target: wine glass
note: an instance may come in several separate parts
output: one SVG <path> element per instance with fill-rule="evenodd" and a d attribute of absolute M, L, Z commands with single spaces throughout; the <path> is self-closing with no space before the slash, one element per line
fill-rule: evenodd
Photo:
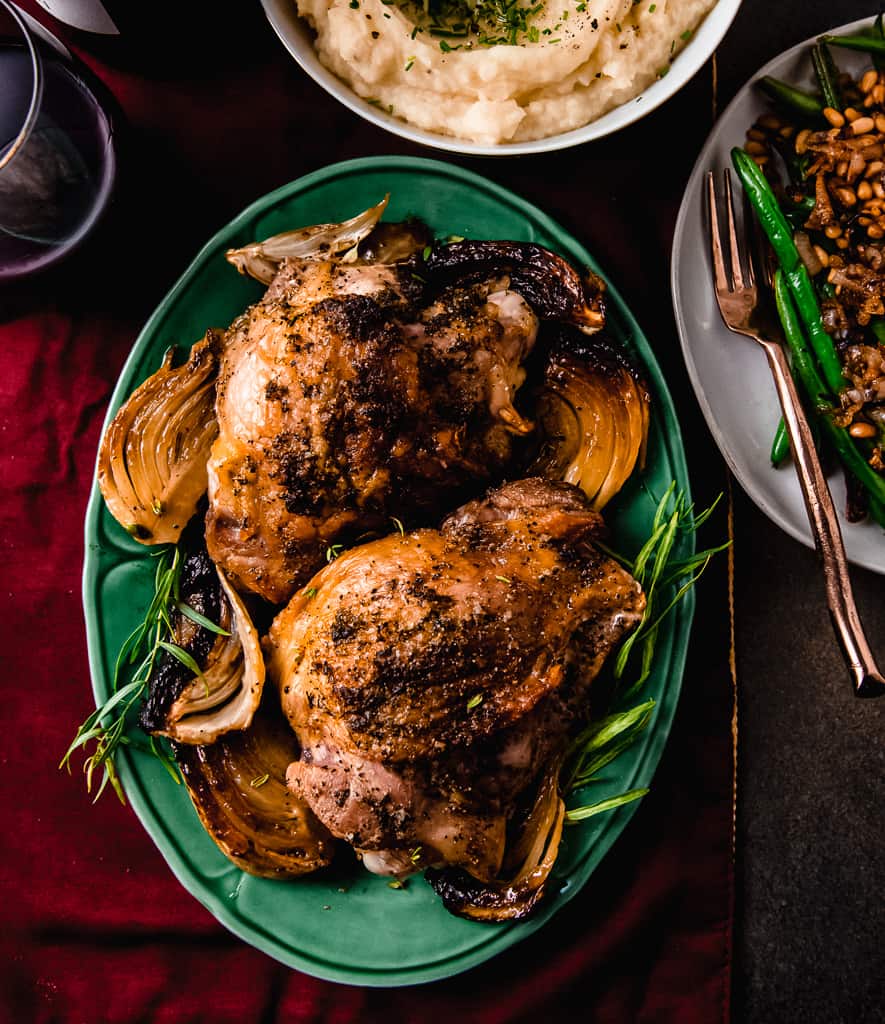
<path fill-rule="evenodd" d="M 73 250 L 92 230 L 106 207 L 112 193 L 116 167 L 111 114 L 99 100 L 88 76 L 63 46 L 8 0 L 0 0 L 0 282 L 17 278 L 52 265 Z"/>

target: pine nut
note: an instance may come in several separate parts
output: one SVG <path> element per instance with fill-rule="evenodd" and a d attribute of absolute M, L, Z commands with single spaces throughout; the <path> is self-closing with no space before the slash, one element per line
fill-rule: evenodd
<path fill-rule="evenodd" d="M 865 178 L 870 178 L 882 172 L 885 167 L 885 162 L 878 160 L 869 163 L 864 173 Z"/>
<path fill-rule="evenodd" d="M 855 136 L 865 134 L 873 131 L 875 127 L 875 122 L 873 118 L 868 116 L 862 116 L 852 121 L 851 130 Z"/>
<path fill-rule="evenodd" d="M 766 146 L 759 142 L 754 140 L 750 140 L 745 143 L 744 150 L 751 155 L 764 155 L 767 151 Z"/>
<path fill-rule="evenodd" d="M 875 437 L 877 432 L 875 427 L 871 424 L 863 421 L 858 421 L 849 426 L 849 433 L 853 438 L 866 439 Z"/>
<path fill-rule="evenodd" d="M 826 226 L 824 230 L 826 237 L 832 240 L 838 238 L 842 233 L 842 229 L 840 225 L 834 223 Z"/>
<path fill-rule="evenodd" d="M 858 199 L 863 200 L 867 200 L 871 199 L 873 194 L 871 184 L 865 180 L 859 183 L 856 190 Z"/>
<path fill-rule="evenodd" d="M 874 224 L 867 228 L 867 233 L 869 237 L 875 240 L 879 240 L 885 237 L 885 229 L 878 225 Z"/>
<path fill-rule="evenodd" d="M 799 133 L 796 139 L 795 146 L 795 150 L 798 155 L 801 155 L 805 153 L 807 149 L 807 142 L 811 134 L 811 130 L 806 128 Z"/>
<path fill-rule="evenodd" d="M 861 115 L 859 111 L 852 107 L 849 107 L 844 110 L 844 115 L 847 121 L 852 122 L 859 118 Z"/>
<path fill-rule="evenodd" d="M 865 94 L 869 93 L 878 82 L 878 72 L 874 69 L 869 69 L 863 76 L 860 83 L 860 90 Z"/>
<path fill-rule="evenodd" d="M 828 267 L 830 258 L 828 252 L 819 245 L 815 245 L 814 250 L 819 260 L 823 267 Z"/>
<path fill-rule="evenodd" d="M 875 122 L 876 130 L 881 133 L 885 133 L 885 115 L 880 113 L 875 116 Z"/>
<path fill-rule="evenodd" d="M 843 187 L 836 189 L 836 195 L 842 204 L 847 207 L 853 206 L 856 204 L 857 198 L 852 190 Z"/>
<path fill-rule="evenodd" d="M 823 111 L 823 115 L 832 126 L 836 128 L 842 128 L 845 123 L 845 118 L 836 108 L 826 107 Z"/>

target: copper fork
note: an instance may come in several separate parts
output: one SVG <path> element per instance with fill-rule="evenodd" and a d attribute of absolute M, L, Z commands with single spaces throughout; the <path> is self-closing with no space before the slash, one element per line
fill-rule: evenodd
<path fill-rule="evenodd" d="M 713 171 L 707 173 L 707 200 L 716 297 L 723 321 L 729 330 L 754 340 L 765 352 L 775 383 L 816 548 L 823 567 L 828 605 L 833 626 L 852 676 L 855 695 L 859 697 L 879 696 L 885 692 L 885 680 L 878 668 L 864 633 L 853 595 L 843 540 L 835 508 L 814 444 L 808 420 L 798 395 L 782 342 L 783 336 L 775 317 L 768 315 L 767 284 L 757 285 L 752 245 L 745 230 L 740 236 L 736 226 L 730 174 L 726 169 L 724 177 L 725 236 L 720 228 Z M 724 237 L 730 255 L 726 265 Z"/>

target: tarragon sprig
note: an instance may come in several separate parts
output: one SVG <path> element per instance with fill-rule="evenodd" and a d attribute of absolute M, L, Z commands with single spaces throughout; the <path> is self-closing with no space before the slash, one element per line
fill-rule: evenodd
<path fill-rule="evenodd" d="M 675 557 L 679 536 L 694 533 L 712 516 L 721 499 L 721 494 L 709 508 L 696 515 L 684 492 L 676 492 L 675 480 L 657 504 L 650 535 L 632 560 L 596 543 L 608 554 L 628 569 L 641 585 L 646 597 L 646 605 L 640 623 L 619 648 L 613 667 L 614 680 L 622 684 L 634 650 L 639 651 L 640 659 L 636 679 L 624 690 L 622 685 L 617 692 L 623 701 L 639 691 L 651 673 L 659 630 L 663 621 L 692 588 L 716 554 L 729 547 L 730 541 L 681 559 Z M 561 791 L 566 795 L 596 780 L 599 772 L 635 743 L 652 719 L 657 702 L 651 698 L 643 702 L 590 723 L 572 742 L 560 776 Z M 566 821 L 573 823 L 641 798 L 648 789 L 634 789 L 610 798 L 566 811 Z"/>
<path fill-rule="evenodd" d="M 88 792 L 92 792 L 96 774 L 101 773 L 94 799 L 98 799 L 109 783 L 123 804 L 125 799 L 115 765 L 116 754 L 123 746 L 134 745 L 158 757 L 174 780 L 180 782 L 174 762 L 155 737 L 149 737 L 145 745 L 133 740 L 127 733 L 130 715 L 143 699 L 161 651 L 165 651 L 177 659 L 196 675 L 202 674 L 191 654 L 173 641 L 174 631 L 171 617 L 173 609 L 214 632 L 227 635 L 225 631 L 181 601 L 180 585 L 182 560 L 178 546 L 170 546 L 153 555 L 157 560 L 153 597 L 142 621 L 125 640 L 118 654 L 111 679 L 111 695 L 105 703 L 90 714 L 79 728 L 59 767 L 70 769 L 72 757 L 77 750 L 94 743 L 93 751 L 86 757 L 83 767 Z"/>

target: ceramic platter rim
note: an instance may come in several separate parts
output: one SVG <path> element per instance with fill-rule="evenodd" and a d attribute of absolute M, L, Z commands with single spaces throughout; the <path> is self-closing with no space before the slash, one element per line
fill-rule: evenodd
<path fill-rule="evenodd" d="M 750 340 L 731 335 L 723 325 L 715 305 L 708 245 L 701 213 L 703 177 L 708 169 L 719 170 L 727 165 L 730 146 L 741 145 L 754 117 L 770 107 L 754 88 L 753 82 L 765 75 L 780 76 L 807 86 L 811 68 L 809 48 L 816 40 L 816 35 L 786 50 L 765 64 L 743 85 L 720 116 L 699 155 L 687 183 L 674 230 L 671 264 L 671 292 L 681 347 L 692 386 L 711 433 L 734 476 L 755 505 L 784 532 L 807 547 L 815 547 L 797 479 L 790 463 L 776 470 L 770 464 L 769 451 L 780 410 L 764 354 Z M 840 473 L 829 478 L 849 562 L 885 575 L 885 534 L 872 520 L 857 525 L 845 520 L 845 485 Z M 834 48 L 840 66 L 861 66 L 866 56 Z M 873 23 L 869 17 L 831 29 L 831 34 L 848 34 Z M 741 381 L 741 400 L 731 395 L 728 379 Z"/>
<path fill-rule="evenodd" d="M 430 927 L 457 937 L 459 943 L 415 963 L 356 963 L 350 951 L 307 948 L 303 939 L 293 938 L 291 921 L 281 938 L 279 921 L 256 920 L 238 895 L 242 886 L 253 907 L 272 893 L 275 905 L 294 904 L 303 907 L 321 888 L 310 879 L 281 882 L 245 876 L 219 853 L 203 831 L 187 798 L 151 757 L 127 749 L 120 759 L 120 775 L 130 804 L 181 884 L 232 933 L 279 961 L 318 978 L 359 985 L 385 987 L 425 983 L 454 975 L 480 964 L 537 931 L 579 891 L 637 809 L 637 801 L 568 829 L 569 871 L 557 877 L 554 894 L 536 916 L 524 922 L 484 925 L 452 918 L 419 877 L 404 898 L 419 901 L 429 894 L 434 904 L 415 903 Z M 478 208 L 495 210 L 498 217 L 515 218 L 525 236 L 548 241 L 569 258 L 599 271 L 599 267 L 582 246 L 536 207 L 478 175 L 442 162 L 421 158 L 368 157 L 332 165 L 306 175 L 257 200 L 210 239 L 146 323 L 120 375 L 105 422 L 163 354 L 163 323 L 194 302 L 194 281 L 232 244 L 242 244 L 252 225 L 293 202 L 321 203 L 325 190 L 388 180 L 402 179 L 403 188 L 430 204 L 435 194 L 449 192 L 471 207 L 469 213 L 452 214 L 443 230 L 449 234 Z M 110 519 L 94 482 L 86 515 L 83 595 L 90 669 L 96 702 L 107 699 L 109 667 L 116 652 L 108 616 L 101 615 L 102 590 L 114 572 L 141 571 L 149 555 Z M 593 800 L 650 783 L 670 730 L 679 695 L 694 609 L 693 593 L 671 616 L 658 649 L 658 661 L 646 695 L 657 697 L 656 715 L 618 774 L 600 783 Z M 655 400 L 647 474 L 669 474 L 690 494 L 681 435 L 669 393 L 648 344 L 616 289 L 608 288 L 611 329 L 633 345 L 643 358 Z M 648 515 L 642 500 L 653 510 L 653 501 L 639 484 L 622 492 L 625 513 L 613 512 L 627 524 Z M 356 882 L 369 888 L 369 898 L 403 899 L 379 878 Z M 355 902 L 348 907 L 346 896 L 335 904 L 356 929 L 363 926 Z M 202 857 L 214 866 L 211 873 L 193 863 Z M 683 555 L 693 550 L 693 539 L 684 539 Z M 173 807 L 171 817 L 158 806 L 166 801 Z M 362 207 L 355 205 L 338 216 L 348 217 Z M 323 919 L 334 932 L 335 914 Z M 384 912 L 401 912 L 394 904 L 386 904 Z M 139 621 L 133 606 L 130 628 Z M 211 324 L 204 323 L 189 345 Z M 252 281 L 236 287 L 256 287 Z"/>

